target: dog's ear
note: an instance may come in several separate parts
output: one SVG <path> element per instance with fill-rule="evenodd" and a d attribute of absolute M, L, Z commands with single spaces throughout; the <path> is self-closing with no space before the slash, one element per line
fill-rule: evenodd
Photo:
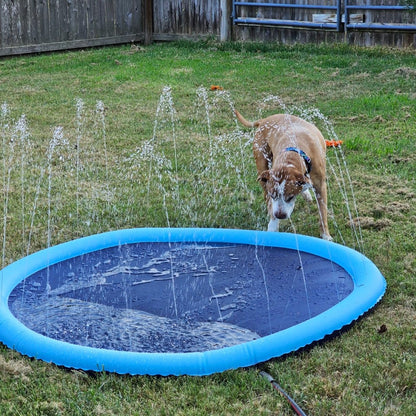
<path fill-rule="evenodd" d="M 310 188 L 312 185 L 309 177 L 308 177 L 304 175 L 301 177 L 297 178 L 296 182 L 295 180 L 295 185 L 300 187 L 305 190 L 306 189 Z"/>
<path fill-rule="evenodd" d="M 263 171 L 258 177 L 257 180 L 260 182 L 267 182 L 270 178 L 270 172 L 269 170 L 265 170 L 267 171 Z"/>

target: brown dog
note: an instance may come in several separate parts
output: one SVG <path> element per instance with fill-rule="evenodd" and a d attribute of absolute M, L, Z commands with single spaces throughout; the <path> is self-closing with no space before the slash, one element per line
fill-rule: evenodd
<path fill-rule="evenodd" d="M 234 111 L 238 119 L 245 127 L 257 127 L 253 145 L 253 150 L 258 173 L 258 178 L 263 188 L 270 218 L 267 231 L 279 231 L 279 220 L 289 218 L 294 208 L 296 198 L 300 193 L 309 201 L 313 201 L 308 189 L 313 189 L 317 199 L 320 216 L 320 229 L 322 239 L 332 240 L 328 230 L 327 217 L 326 161 L 326 147 L 324 138 L 320 131 L 312 124 L 293 115 L 279 114 L 252 122 L 247 121 L 237 110 Z"/>

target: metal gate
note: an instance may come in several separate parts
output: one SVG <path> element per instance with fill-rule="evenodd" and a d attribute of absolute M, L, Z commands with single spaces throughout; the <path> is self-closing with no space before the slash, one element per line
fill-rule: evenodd
<path fill-rule="evenodd" d="M 317 4 L 313 1 L 297 0 L 296 4 L 279 2 L 245 1 L 233 1 L 233 9 L 232 16 L 234 25 L 253 26 L 273 26 L 294 29 L 299 28 L 329 30 L 340 32 L 357 30 L 372 31 L 405 31 L 416 32 L 416 13 L 413 7 L 400 5 L 385 5 L 381 4 L 375 5 L 360 4 L 359 0 L 338 0 L 328 1 L 324 4 Z"/>

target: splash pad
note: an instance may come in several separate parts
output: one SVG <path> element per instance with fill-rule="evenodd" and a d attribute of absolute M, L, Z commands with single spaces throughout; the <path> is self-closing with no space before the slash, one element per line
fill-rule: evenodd
<path fill-rule="evenodd" d="M 202 375 L 255 364 L 291 352 L 322 338 L 352 322 L 376 304 L 385 292 L 385 280 L 371 261 L 354 250 L 318 239 L 299 235 L 238 230 L 200 229 L 161 229 L 121 230 L 90 236 L 52 247 L 24 258 L 6 267 L 2 272 L 2 286 L 0 308 L 0 341 L 26 355 L 60 365 L 87 370 L 135 374 Z"/>
<path fill-rule="evenodd" d="M 259 103 L 259 119 L 264 111 L 292 113 L 321 124 L 332 148 L 327 158 L 329 203 L 334 238 L 344 246 L 294 234 L 211 229 L 201 227 L 264 228 L 266 217 L 252 165 L 252 132 L 241 132 L 236 120 L 233 128 L 233 101 L 229 92 L 197 88 L 193 115 L 182 125 L 170 87 L 162 91 L 156 111 L 152 135 L 146 141 L 142 138 L 122 156 L 108 150 L 107 129 L 103 102 L 97 101 L 95 109 L 89 110 L 81 99 L 76 100 L 75 135 L 59 127 L 53 128 L 53 137 L 36 153 L 32 144 L 43 142 L 31 136 L 25 116 L 15 121 L 6 103 L 1 106 L 0 129 L 3 134 L 3 197 L 2 271 L 0 275 L 0 341 L 24 354 L 61 365 L 91 370 L 136 374 L 186 374 L 201 375 L 254 364 L 296 350 L 348 324 L 373 306 L 385 291 L 385 281 L 371 261 L 345 245 L 364 249 L 354 194 L 342 148 L 331 124 L 318 110 L 286 106 L 278 96 L 269 96 Z M 316 215 L 305 207 L 312 215 L 295 215 L 283 230 L 304 233 L 317 228 Z M 148 224 L 165 227 L 106 232 L 110 230 L 129 227 L 133 224 Z M 231 124 L 224 132 L 214 120 L 225 119 Z M 86 235 L 93 235 L 59 245 L 55 244 Z M 48 248 L 26 257 L 29 253 L 42 247 Z"/>

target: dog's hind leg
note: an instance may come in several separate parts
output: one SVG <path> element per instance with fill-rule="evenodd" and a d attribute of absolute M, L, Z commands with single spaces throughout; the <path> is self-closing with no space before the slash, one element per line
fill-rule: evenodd
<path fill-rule="evenodd" d="M 326 240 L 331 241 L 333 240 L 329 232 L 328 224 L 327 219 L 327 190 L 324 184 L 319 191 L 315 190 L 316 197 L 317 199 L 320 218 L 320 229 L 321 233 L 320 234 L 322 239 Z"/>

